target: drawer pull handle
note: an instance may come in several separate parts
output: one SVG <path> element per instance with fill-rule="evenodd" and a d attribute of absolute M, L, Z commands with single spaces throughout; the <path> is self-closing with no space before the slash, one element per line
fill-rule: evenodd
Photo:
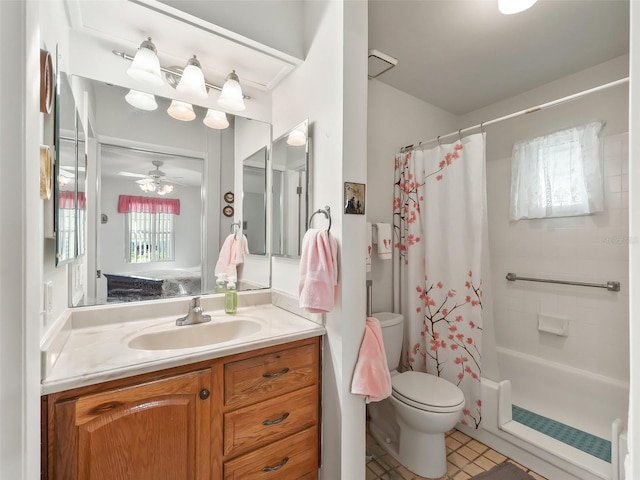
<path fill-rule="evenodd" d="M 208 389 L 204 389 L 200 391 L 199 395 L 200 399 L 205 400 L 210 396 L 210 392 Z"/>
<path fill-rule="evenodd" d="M 265 378 L 273 378 L 282 376 L 289 372 L 289 368 L 285 368 L 281 370 L 282 371 L 271 373 L 263 373 L 262 377 L 263 376 Z"/>
<path fill-rule="evenodd" d="M 261 423 L 265 426 L 269 426 L 276 425 L 280 423 L 281 423 L 288 418 L 289 414 L 289 412 L 285 412 L 281 417 L 274 420 L 266 420 Z"/>
<path fill-rule="evenodd" d="M 285 466 L 289 459 L 290 458 L 286 457 L 278 464 L 273 466 L 267 466 L 262 469 L 263 472 L 269 472 L 276 471 L 280 469 Z"/>

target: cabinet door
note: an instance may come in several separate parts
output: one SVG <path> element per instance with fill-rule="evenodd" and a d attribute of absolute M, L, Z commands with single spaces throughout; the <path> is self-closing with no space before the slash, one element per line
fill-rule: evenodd
<path fill-rule="evenodd" d="M 207 369 L 143 384 L 80 397 L 76 401 L 57 404 L 55 410 L 56 433 L 54 461 L 56 465 L 54 479 L 107 480 L 210 479 L 211 409 L 211 371 Z"/>

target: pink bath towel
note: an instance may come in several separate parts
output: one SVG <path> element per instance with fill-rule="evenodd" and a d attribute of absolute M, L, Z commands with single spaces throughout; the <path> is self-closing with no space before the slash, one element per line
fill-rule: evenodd
<path fill-rule="evenodd" d="M 337 255 L 337 242 L 327 230 L 309 229 L 304 235 L 302 245 L 302 252 L 300 262 L 299 297 L 299 306 L 310 312 L 319 313 L 331 311 L 334 305 L 335 297 L 335 290 L 338 278 Z"/>
<path fill-rule="evenodd" d="M 387 363 L 382 337 L 382 333 L 379 321 L 375 318 L 369 316 L 366 320 L 365 333 L 361 345 L 352 380 L 351 389 L 351 393 L 365 397 L 367 403 L 380 401 L 390 396 L 392 392 L 391 378 Z"/>

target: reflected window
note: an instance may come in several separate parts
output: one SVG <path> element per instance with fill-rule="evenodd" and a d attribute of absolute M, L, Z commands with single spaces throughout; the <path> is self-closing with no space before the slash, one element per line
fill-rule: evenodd
<path fill-rule="evenodd" d="M 137 196 L 119 195 L 118 212 L 125 214 L 125 262 L 130 263 L 145 263 L 171 261 L 175 261 L 175 215 L 180 214 L 180 199 L 161 199 Z"/>

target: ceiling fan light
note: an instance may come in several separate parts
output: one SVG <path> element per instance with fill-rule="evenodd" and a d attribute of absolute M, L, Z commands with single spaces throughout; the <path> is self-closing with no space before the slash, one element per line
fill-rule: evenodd
<path fill-rule="evenodd" d="M 220 94 L 218 101 L 218 105 L 227 110 L 234 111 L 244 111 L 246 107 L 244 103 L 243 94 L 238 77 L 234 69 L 227 77 L 227 79 Z"/>
<path fill-rule="evenodd" d="M 191 104 L 173 99 L 167 111 L 168 114 L 175 119 L 182 121 L 190 121 L 195 119 L 196 115 Z"/>
<path fill-rule="evenodd" d="M 158 189 L 157 193 L 160 195 L 164 195 L 172 192 L 173 190 L 173 185 L 165 184 Z"/>
<path fill-rule="evenodd" d="M 226 113 L 216 110 L 212 109 L 208 109 L 207 113 L 203 121 L 203 122 L 207 127 L 215 129 L 225 129 L 229 126 L 229 122 L 227 118 Z"/>
<path fill-rule="evenodd" d="M 142 42 L 138 50 L 130 67 L 128 68 L 127 73 L 131 78 L 141 82 L 156 86 L 161 86 L 164 82 L 161 73 L 159 60 L 156 53 L 156 47 L 151 41 L 150 36 L 148 39 Z"/>
<path fill-rule="evenodd" d="M 498 0 L 498 8 L 501 13 L 507 15 L 518 13 L 528 9 L 535 4 L 537 0 Z"/>
<path fill-rule="evenodd" d="M 128 103 L 134 107 L 142 110 L 151 111 L 155 110 L 159 107 L 155 99 L 154 95 L 132 89 L 126 94 L 125 99 Z"/>
<path fill-rule="evenodd" d="M 149 193 L 147 192 L 152 192 L 156 190 L 156 186 L 154 182 L 146 182 L 148 183 L 140 184 L 139 185 L 140 189 L 144 192 Z"/>
<path fill-rule="evenodd" d="M 306 137 L 305 133 L 299 130 L 294 130 L 289 133 L 287 140 L 287 144 L 291 146 L 301 146 L 306 144 Z"/>
<path fill-rule="evenodd" d="M 207 92 L 204 77 L 200 64 L 195 55 L 190 59 L 189 59 L 185 68 L 182 73 L 182 76 L 176 88 L 177 91 L 184 94 L 193 96 L 199 99 L 203 99 L 207 98 Z"/>

